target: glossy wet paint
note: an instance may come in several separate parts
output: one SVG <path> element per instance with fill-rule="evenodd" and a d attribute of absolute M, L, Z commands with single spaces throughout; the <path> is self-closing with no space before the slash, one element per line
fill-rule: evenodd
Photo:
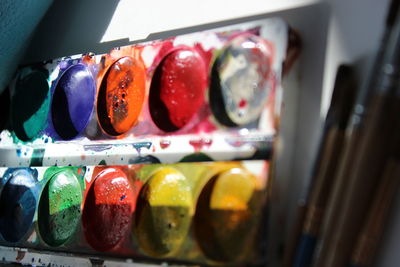
<path fill-rule="evenodd" d="M 136 207 L 137 190 L 133 187 L 129 180 L 126 172 L 117 167 L 110 167 L 108 168 L 98 168 L 99 173 L 94 172 L 94 179 L 92 183 L 89 187 L 85 199 L 82 217 L 82 221 L 85 237 L 87 241 L 95 250 L 102 251 L 118 250 L 118 246 L 122 243 L 124 239 L 129 238 L 132 218 L 133 213 Z"/>
<path fill-rule="evenodd" d="M 244 126 L 254 121 L 260 116 L 272 88 L 272 65 L 274 54 L 273 45 L 254 34 L 244 33 L 236 36 L 228 42 L 220 52 L 212 66 L 211 77 L 211 84 L 209 98 L 211 110 L 219 122 L 227 126 Z"/>
<path fill-rule="evenodd" d="M 63 168 L 52 167 L 47 170 L 44 175 L 44 180 L 47 181 L 42 191 L 39 204 L 38 213 L 38 227 L 41 238 L 50 246 L 55 247 L 65 244 L 69 240 L 74 237 L 81 221 L 81 206 L 83 198 L 82 193 L 82 176 L 84 173 L 84 168 L 61 167 Z"/>
<path fill-rule="evenodd" d="M 90 120 L 94 105 L 96 90 L 96 85 L 93 77 L 86 65 L 79 63 L 74 65 L 69 66 L 61 75 L 54 90 L 51 105 L 51 115 L 52 123 L 56 132 L 62 139 L 67 140 L 73 139 L 81 133 L 85 128 Z"/>
<path fill-rule="evenodd" d="M 205 97 L 205 93 L 208 86 L 208 79 L 207 68 L 204 60 L 195 49 L 183 47 L 175 49 L 166 55 L 157 67 L 152 79 L 150 90 L 149 103 L 151 116 L 156 125 L 162 130 L 168 132 L 172 132 L 181 129 L 190 122 L 195 115 L 199 113 L 200 108 L 204 105 Z"/>
<path fill-rule="evenodd" d="M 130 57 L 122 57 L 114 62 L 109 68 L 103 78 L 99 90 L 97 100 L 97 112 L 99 122 L 102 128 L 108 135 L 117 136 L 125 133 L 131 129 L 137 122 L 143 106 L 145 94 L 146 76 L 145 67 L 141 61 Z"/>
<path fill-rule="evenodd" d="M 194 209 L 191 188 L 187 179 L 182 173 L 173 168 L 164 167 L 154 171 L 142 189 L 138 200 L 137 213 L 135 216 L 134 233 L 138 241 L 140 249 L 147 255 L 155 257 L 174 257 L 188 235 Z"/>

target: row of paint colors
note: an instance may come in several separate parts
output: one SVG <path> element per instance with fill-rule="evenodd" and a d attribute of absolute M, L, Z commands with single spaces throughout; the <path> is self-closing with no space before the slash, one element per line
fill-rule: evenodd
<path fill-rule="evenodd" d="M 112 50 L 109 54 L 96 56 L 91 54 L 81 55 L 76 58 L 65 58 L 57 62 L 48 62 L 23 68 L 11 86 L 11 122 L 10 127 L 18 138 L 23 141 L 31 141 L 46 134 L 56 140 L 69 140 L 82 136 L 94 139 L 113 137 L 124 137 L 128 134 L 139 135 L 181 133 L 196 133 L 200 131 L 211 131 L 223 127 L 253 127 L 262 112 L 266 110 L 266 104 L 273 108 L 275 84 L 280 75 L 272 68 L 275 58 L 274 43 L 258 36 L 256 30 L 227 33 L 222 36 L 215 33 L 222 47 L 200 42 L 191 46 L 179 44 L 170 39 L 128 46 Z M 207 50 L 206 45 L 212 47 Z"/>
<path fill-rule="evenodd" d="M 121 257 L 145 257 L 180 260 L 210 264 L 220 262 L 244 262 L 254 259 L 257 228 L 265 202 L 267 161 L 247 163 L 230 162 L 220 163 L 183 163 L 171 165 L 139 165 L 111 167 L 74 167 L 26 168 L 6 169 L 1 181 L 0 210 L 0 244 L 47 250 L 80 253 L 97 254 Z"/>

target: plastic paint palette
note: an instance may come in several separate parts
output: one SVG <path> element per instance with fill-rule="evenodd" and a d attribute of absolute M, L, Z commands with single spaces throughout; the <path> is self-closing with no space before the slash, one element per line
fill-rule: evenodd
<path fill-rule="evenodd" d="M 160 164 L 121 166 L 27 168 L 0 169 L 3 175 L 0 202 L 0 245 L 26 247 L 72 253 L 87 253 L 93 255 L 108 255 L 116 257 L 133 257 L 182 260 L 190 262 L 201 262 L 211 264 L 215 261 L 222 262 L 245 262 L 250 259 L 246 248 L 255 243 L 254 234 L 257 228 L 259 215 L 266 199 L 259 195 L 266 190 L 266 174 L 258 171 L 267 166 L 267 162 L 258 161 L 258 167 L 253 170 L 240 162 Z"/>
<path fill-rule="evenodd" d="M 282 19 L 269 19 L 115 48 L 108 53 L 97 55 L 90 53 L 61 58 L 20 68 L 8 91 L 0 97 L 0 103 L 10 105 L 9 120 L 0 122 L 0 171 L 0 245 L 100 257 L 132 258 L 213 265 L 252 264 L 261 256 L 249 253 L 249 248 L 256 246 L 258 225 L 266 202 L 268 161 L 257 161 L 250 165 L 238 160 L 269 157 L 279 115 L 281 74 L 287 46 L 288 26 Z M 237 160 L 234 162 L 211 162 L 214 160 Z M 31 166 L 28 168 L 5 168 L 12 166 Z M 187 162 L 174 164 L 162 163 Z"/>

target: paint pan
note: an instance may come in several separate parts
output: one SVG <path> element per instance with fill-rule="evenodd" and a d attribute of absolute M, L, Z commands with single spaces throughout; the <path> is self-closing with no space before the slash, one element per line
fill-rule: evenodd
<path fill-rule="evenodd" d="M 57 135 L 64 140 L 69 140 L 78 136 L 86 127 L 92 115 L 94 105 L 96 90 L 96 85 L 93 77 L 87 66 L 81 63 L 78 63 L 70 66 L 60 74 L 53 92 L 51 106 L 51 121 Z"/>
<path fill-rule="evenodd" d="M 260 211 L 260 200 L 256 190 L 257 184 L 256 177 L 245 169 L 236 167 L 220 171 L 211 177 L 202 189 L 198 199 L 194 221 L 194 227 L 196 239 L 205 256 L 209 259 L 220 262 L 239 262 L 245 259 L 249 249 L 254 248 L 254 240 L 256 232 L 257 213 Z"/>
<path fill-rule="evenodd" d="M 272 83 L 271 79 L 273 56 L 273 47 L 270 43 L 254 34 L 245 33 L 238 35 L 229 41 L 221 51 L 214 61 L 211 73 L 211 84 L 209 94 L 209 100 L 211 109 L 215 118 L 222 124 L 230 127 L 245 126 L 257 120 L 261 114 L 271 90 Z"/>
<path fill-rule="evenodd" d="M 196 50 L 185 46 L 177 47 L 167 54 L 161 61 L 154 72 L 151 83 L 149 97 L 149 106 L 151 117 L 158 128 L 165 132 L 172 132 L 195 125 L 194 119 L 204 105 L 205 92 L 208 86 L 208 77 L 206 64 L 203 59 Z"/>
<path fill-rule="evenodd" d="M 207 163 L 152 164 L 111 167 L 55 167 L 32 169 L 27 168 L 7 169 L 1 181 L 0 224 L 0 244 L 71 253 L 120 257 L 142 257 L 182 260 L 213 265 L 218 262 L 229 263 L 245 263 L 252 259 L 247 250 L 254 251 L 255 246 L 254 239 L 257 232 L 257 222 L 260 217 L 263 199 L 260 195 L 262 183 L 253 169 L 251 174 L 242 163 L 233 162 Z M 255 169 L 261 170 L 259 163 Z"/>
<path fill-rule="evenodd" d="M 9 90 L 7 87 L 0 95 L 0 115 L 1 113 L 0 120 L 0 132 L 4 129 L 6 128 L 9 118 L 10 104 L 10 97 Z"/>
<path fill-rule="evenodd" d="M 131 236 L 130 231 L 131 227 L 132 215 L 135 210 L 137 195 L 136 186 L 129 181 L 127 172 L 118 167 L 96 167 L 93 173 L 93 179 L 87 190 L 84 201 L 82 217 L 82 222 L 84 235 L 87 241 L 93 249 L 103 252 L 109 251 L 120 252 L 124 249 L 124 244 L 128 243 Z"/>
<path fill-rule="evenodd" d="M 160 167 L 153 172 L 146 183 L 142 188 L 138 200 L 134 223 L 133 232 L 141 251 L 147 256 L 156 257 L 174 257 L 181 247 L 183 243 L 188 236 L 193 214 L 193 201 L 190 183 L 184 175 L 176 169 L 169 167 Z"/>
<path fill-rule="evenodd" d="M 48 246 L 53 247 L 65 246 L 66 244 L 76 242 L 76 234 L 80 226 L 81 218 L 81 207 L 83 196 L 83 191 L 84 183 L 83 178 L 86 168 L 68 167 L 50 167 L 45 172 L 43 178 L 45 184 L 41 194 L 39 203 L 37 227 L 40 237 Z"/>
<path fill-rule="evenodd" d="M 32 69 L 21 72 L 16 81 L 11 101 L 11 118 L 13 131 L 18 138 L 23 141 L 30 141 L 41 135 L 47 126 L 47 121 L 50 105 L 50 93 L 48 81 L 48 75 L 46 70 Z"/>
<path fill-rule="evenodd" d="M 101 81 L 97 98 L 97 111 L 98 121 L 103 131 L 110 136 L 118 136 L 126 133 L 137 123 L 141 112 L 145 97 L 146 75 L 145 68 L 142 62 L 132 57 L 126 56 L 119 59 L 112 63 L 103 77 Z"/>
<path fill-rule="evenodd" d="M 0 232 L 3 239 L 7 244 L 13 245 L 20 244 L 26 241 L 30 234 L 34 230 L 32 226 L 37 205 L 38 196 L 40 188 L 37 182 L 38 173 L 35 169 L 27 168 L 11 168 L 6 170 L 1 181 L 2 183 L 2 188 L 0 198 Z"/>

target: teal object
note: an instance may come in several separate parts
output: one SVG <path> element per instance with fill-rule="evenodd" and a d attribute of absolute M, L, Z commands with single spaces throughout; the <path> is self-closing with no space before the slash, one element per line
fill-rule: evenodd
<path fill-rule="evenodd" d="M 41 134 L 47 126 L 47 121 L 50 105 L 50 92 L 46 74 L 36 70 L 31 72 L 23 78 L 19 78 L 16 85 L 15 92 L 12 98 L 11 105 L 11 114 L 13 130 L 19 139 L 23 141 L 28 141 L 32 140 Z"/>

